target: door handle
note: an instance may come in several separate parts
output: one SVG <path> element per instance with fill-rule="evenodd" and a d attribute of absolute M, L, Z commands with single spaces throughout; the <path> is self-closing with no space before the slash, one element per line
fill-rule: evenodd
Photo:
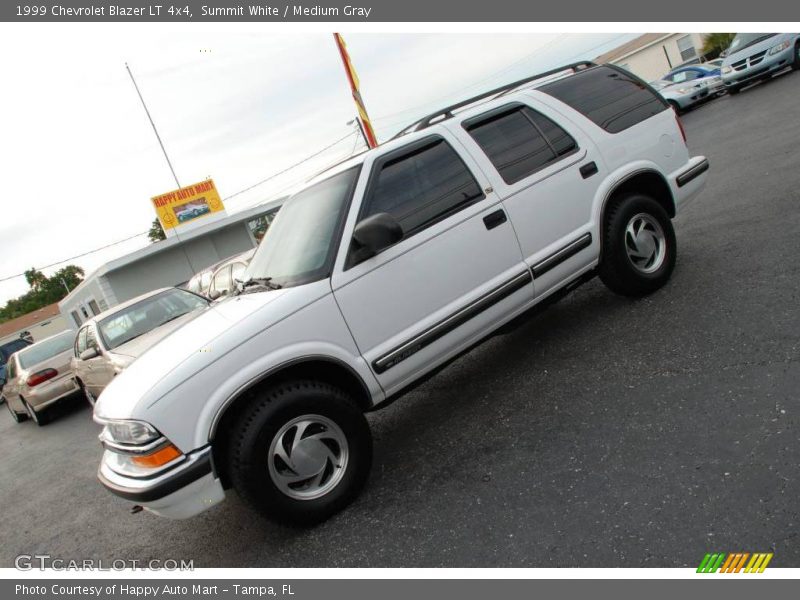
<path fill-rule="evenodd" d="M 595 162 L 593 161 L 580 167 L 579 171 L 582 177 L 586 179 L 598 173 L 598 168 Z"/>
<path fill-rule="evenodd" d="M 488 231 L 506 222 L 507 221 L 507 217 L 504 211 L 501 209 L 491 213 L 483 218 L 483 221 Z"/>

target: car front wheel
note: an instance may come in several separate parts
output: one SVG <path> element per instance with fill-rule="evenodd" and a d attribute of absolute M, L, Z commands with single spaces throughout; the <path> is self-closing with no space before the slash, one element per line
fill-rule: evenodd
<path fill-rule="evenodd" d="M 651 197 L 640 194 L 631 194 L 614 201 L 607 211 L 604 224 L 602 258 L 599 269 L 600 278 L 611 290 L 622 295 L 637 297 L 651 293 L 660 288 L 667 282 L 674 268 L 676 257 L 676 239 L 670 218 L 662 206 Z"/>
<path fill-rule="evenodd" d="M 355 403 L 346 393 L 331 385 L 311 380 L 284 382 L 274 385 L 252 400 L 240 415 L 230 437 L 228 469 L 233 486 L 245 501 L 270 519 L 302 525 L 309 525 L 323 521 L 342 509 L 353 500 L 366 482 L 372 462 L 372 439 L 366 419 Z"/>

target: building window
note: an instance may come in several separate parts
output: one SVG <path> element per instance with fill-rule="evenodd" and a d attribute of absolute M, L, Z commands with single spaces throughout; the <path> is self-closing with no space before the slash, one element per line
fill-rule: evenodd
<path fill-rule="evenodd" d="M 77 311 L 71 311 L 71 315 L 77 327 L 81 327 L 82 321 Z"/>
<path fill-rule="evenodd" d="M 86 319 L 90 318 L 88 313 L 85 307 L 84 306 L 80 306 L 80 309 L 83 316 Z"/>
<path fill-rule="evenodd" d="M 247 222 L 248 229 L 257 244 L 260 243 L 274 219 L 279 209 L 274 209 Z"/>
<path fill-rule="evenodd" d="M 90 299 L 88 303 L 93 315 L 99 315 L 101 311 L 97 303 L 94 299 Z"/>
<path fill-rule="evenodd" d="M 685 35 L 687 36 L 682 37 L 677 40 L 678 49 L 679 49 L 682 61 L 686 61 L 691 59 L 697 56 L 697 54 L 690 35 Z"/>

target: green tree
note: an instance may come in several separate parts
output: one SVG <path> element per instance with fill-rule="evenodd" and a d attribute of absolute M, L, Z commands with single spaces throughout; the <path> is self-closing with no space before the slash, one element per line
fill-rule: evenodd
<path fill-rule="evenodd" d="M 165 240 L 166 236 L 160 222 L 157 217 L 152 223 L 150 228 L 148 232 L 148 237 L 151 242 L 155 242 Z"/>
<path fill-rule="evenodd" d="M 710 33 L 705 36 L 702 51 L 704 55 L 710 55 L 717 56 L 724 50 L 728 48 L 736 33 Z"/>
<path fill-rule="evenodd" d="M 42 272 L 34 268 L 25 271 L 26 280 L 31 288 L 28 292 L 14 299 L 8 301 L 4 307 L 0 308 L 0 322 L 13 319 L 59 301 L 66 296 L 68 292 L 67 287 L 71 291 L 83 280 L 84 271 L 81 267 L 74 265 L 69 265 L 58 270 L 50 277 L 45 276 Z"/>

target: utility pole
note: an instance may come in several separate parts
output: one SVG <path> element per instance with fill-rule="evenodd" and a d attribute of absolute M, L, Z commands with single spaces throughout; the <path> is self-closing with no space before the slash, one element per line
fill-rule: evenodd
<path fill-rule="evenodd" d="M 181 187 L 164 145 L 157 130 L 156 126 L 151 116 L 131 70 L 127 63 L 125 63 L 125 67 L 131 79 L 140 100 L 152 127 L 170 170 L 177 186 L 179 189 Z"/>

